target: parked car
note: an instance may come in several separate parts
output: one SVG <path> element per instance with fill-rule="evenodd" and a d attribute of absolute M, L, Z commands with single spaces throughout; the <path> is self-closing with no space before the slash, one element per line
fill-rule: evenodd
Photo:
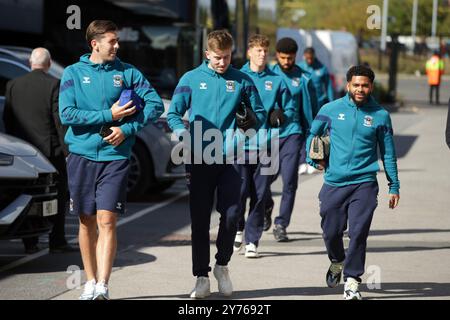
<path fill-rule="evenodd" d="M 333 82 L 333 86 L 337 96 L 341 96 L 345 93 L 346 79 L 346 72 L 351 66 L 359 64 L 359 57 L 357 40 L 352 33 L 340 31 L 320 30 L 307 30 L 299 29 L 281 28 L 277 30 L 277 39 L 285 37 L 292 37 L 297 43 L 299 50 L 296 59 L 298 63 L 303 60 L 303 52 L 306 47 L 312 47 L 315 49 L 317 58 L 327 67 Z"/>
<path fill-rule="evenodd" d="M 50 232 L 52 226 L 47 217 L 57 214 L 57 205 L 56 170 L 53 166 L 35 147 L 24 141 L 0 132 L 0 239 L 22 238 L 41 235 Z"/>
<path fill-rule="evenodd" d="M 150 192 L 154 193 L 161 192 L 171 186 L 177 179 L 184 178 L 184 167 L 179 165 L 174 165 L 171 160 L 171 151 L 175 142 L 172 142 L 170 138 L 170 130 L 164 115 L 154 123 L 150 123 L 137 133 L 136 142 L 132 150 L 130 162 L 130 171 L 128 183 L 128 194 L 138 197 Z M 0 46 L 0 132 L 4 132 L 3 116 L 5 87 L 8 80 L 21 76 L 30 71 L 28 64 L 28 60 L 32 50 L 28 48 L 7 46 Z M 64 68 L 54 61 L 48 73 L 60 79 Z M 168 100 L 163 99 L 166 111 L 170 103 Z"/>

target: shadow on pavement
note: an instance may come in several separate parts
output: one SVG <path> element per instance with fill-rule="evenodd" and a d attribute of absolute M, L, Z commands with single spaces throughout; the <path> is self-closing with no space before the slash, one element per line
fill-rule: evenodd
<path fill-rule="evenodd" d="M 406 156 L 411 149 L 416 140 L 417 140 L 418 136 L 408 135 L 395 135 L 394 133 L 394 141 L 397 158 L 402 158 Z"/>
<path fill-rule="evenodd" d="M 379 253 L 400 252 L 409 252 L 422 251 L 441 250 L 450 249 L 450 245 L 448 246 L 439 246 L 435 247 L 425 246 L 421 246 L 389 247 L 374 247 L 370 248 L 370 243 L 368 249 L 367 247 L 367 252 L 370 253 Z"/>
<path fill-rule="evenodd" d="M 380 236 L 396 234 L 413 234 L 432 233 L 441 233 L 441 232 L 445 233 L 449 233 L 450 231 L 449 229 L 394 229 L 390 230 L 371 230 L 369 233 L 370 236 Z"/>
<path fill-rule="evenodd" d="M 293 287 L 291 288 L 276 288 L 253 290 L 248 290 L 234 291 L 232 297 L 225 297 L 216 292 L 212 292 L 210 296 L 205 300 L 223 300 L 246 299 L 264 298 L 281 297 L 291 297 L 295 300 L 295 296 L 312 296 L 335 295 L 343 293 L 340 287 L 331 289 L 324 287 L 308 287 L 304 288 L 298 287 Z M 179 295 L 169 295 L 147 296 L 127 297 L 122 300 L 147 299 L 188 299 L 192 301 L 189 297 L 189 294 L 181 294 Z M 213 283 L 210 289 L 215 290 L 213 287 Z"/>
<path fill-rule="evenodd" d="M 283 252 L 279 251 L 275 252 L 269 251 L 259 251 L 260 258 L 257 259 L 271 258 L 283 256 L 299 256 L 318 255 L 326 255 L 327 253 L 325 250 L 324 251 L 308 252 L 302 252 L 304 253 L 298 252 Z"/>
<path fill-rule="evenodd" d="M 25 266 L 0 273 L 0 280 L 11 275 L 23 273 L 32 274 L 54 272 L 66 272 L 69 265 L 70 266 L 78 266 L 82 269 L 82 262 L 80 252 L 72 252 L 74 253 L 55 254 L 51 254 L 39 259 L 39 263 L 35 263 L 31 266 Z M 149 254 L 147 254 L 133 250 L 127 250 L 123 251 L 120 247 L 114 263 L 114 268 L 118 268 L 149 263 L 156 261 L 156 256 Z"/>
<path fill-rule="evenodd" d="M 427 298 L 448 297 L 450 294 L 450 283 L 443 283 L 425 282 L 423 283 L 381 283 L 381 289 L 368 290 L 365 292 L 372 292 L 377 294 L 381 294 L 384 296 L 370 297 L 366 299 L 380 299 L 409 298 Z"/>
<path fill-rule="evenodd" d="M 289 232 L 288 235 L 303 235 L 316 236 L 320 236 L 321 238 L 322 234 L 323 233 L 316 232 Z"/>
<path fill-rule="evenodd" d="M 149 247 L 157 245 L 158 240 L 190 224 L 190 219 L 186 204 L 186 197 L 182 197 L 174 202 L 170 205 L 161 208 L 127 224 L 120 226 L 117 231 L 118 241 L 118 253 L 113 267 L 124 267 L 152 262 L 156 260 L 156 256 L 145 254 L 138 251 L 143 247 Z M 79 252 L 59 254 L 47 254 L 33 261 L 0 273 L 0 279 L 6 278 L 12 275 L 23 274 L 34 274 L 48 272 L 66 272 L 69 265 L 73 265 L 82 266 L 81 256 Z M 167 197 L 164 193 L 161 197 Z"/>
<path fill-rule="evenodd" d="M 446 297 L 450 295 L 450 283 L 426 283 L 381 283 L 381 289 L 368 289 L 366 285 L 361 285 L 360 290 L 364 300 L 380 299 L 411 298 L 429 298 Z M 210 300 L 254 299 L 263 298 L 273 299 L 273 297 L 285 297 L 285 299 L 298 299 L 306 297 L 316 297 L 333 295 L 337 295 L 340 297 L 336 300 L 341 300 L 343 287 L 342 284 L 335 288 L 319 287 L 301 287 L 275 288 L 252 290 L 248 290 L 234 291 L 232 299 L 223 297 L 218 292 L 213 292 L 209 298 L 201 301 Z M 122 298 L 122 300 L 157 299 L 189 299 L 189 294 L 172 295 L 140 296 Z M 370 297 L 370 295 L 377 294 L 377 296 Z"/>

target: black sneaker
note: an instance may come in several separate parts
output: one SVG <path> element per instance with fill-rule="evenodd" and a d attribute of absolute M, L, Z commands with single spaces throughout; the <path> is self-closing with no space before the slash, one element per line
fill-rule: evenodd
<path fill-rule="evenodd" d="M 269 207 L 266 207 L 264 215 L 264 224 L 263 229 L 264 231 L 268 231 L 270 228 L 272 224 L 272 220 L 271 217 L 273 209 L 273 205 Z"/>
<path fill-rule="evenodd" d="M 279 242 L 285 242 L 289 241 L 289 239 L 286 232 L 286 228 L 281 225 L 278 225 L 276 224 L 273 230 L 273 233 L 276 241 Z"/>
<path fill-rule="evenodd" d="M 331 263 L 326 275 L 326 282 L 328 287 L 333 288 L 337 286 L 340 282 L 343 266 L 343 262 L 339 262 L 341 263 Z"/>

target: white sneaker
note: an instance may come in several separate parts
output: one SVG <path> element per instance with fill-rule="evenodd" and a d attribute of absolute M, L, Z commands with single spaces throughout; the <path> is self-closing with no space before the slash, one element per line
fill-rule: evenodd
<path fill-rule="evenodd" d="M 309 166 L 305 163 L 304 163 L 300 165 L 298 172 L 298 174 L 302 175 L 306 173 L 307 173 L 308 167 Z"/>
<path fill-rule="evenodd" d="M 307 174 L 309 175 L 314 174 L 319 172 L 320 171 L 312 166 L 308 165 L 307 168 Z"/>
<path fill-rule="evenodd" d="M 207 297 L 211 294 L 210 291 L 210 281 L 208 277 L 197 277 L 196 283 L 194 289 L 192 290 L 190 294 L 190 298 L 195 299 L 201 299 Z"/>
<path fill-rule="evenodd" d="M 245 246 L 245 257 L 250 258 L 258 258 L 259 256 L 256 245 L 252 243 L 250 243 Z"/>
<path fill-rule="evenodd" d="M 347 279 L 344 286 L 344 299 L 347 300 L 362 300 L 361 293 L 360 295 L 359 288 L 359 283 L 356 279 L 352 278 L 347 278 Z"/>
<path fill-rule="evenodd" d="M 234 242 L 233 249 L 234 252 L 238 252 L 240 251 L 242 247 L 243 237 L 243 233 L 242 231 L 238 231 L 236 234 Z"/>
<path fill-rule="evenodd" d="M 101 281 L 95 285 L 95 294 L 93 300 L 109 300 L 109 292 L 107 284 L 105 282 Z"/>
<path fill-rule="evenodd" d="M 214 268 L 213 273 L 218 282 L 218 288 L 219 292 L 225 296 L 231 296 L 231 295 L 233 291 L 232 283 L 229 274 L 229 270 L 227 266 L 221 266 L 216 264 Z"/>
<path fill-rule="evenodd" d="M 80 295 L 79 300 L 93 300 L 95 293 L 96 280 L 94 279 L 90 280 L 85 283 L 83 293 Z"/>

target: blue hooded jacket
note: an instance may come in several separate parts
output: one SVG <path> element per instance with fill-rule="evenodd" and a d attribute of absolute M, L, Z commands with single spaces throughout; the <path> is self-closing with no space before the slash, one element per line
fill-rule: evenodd
<path fill-rule="evenodd" d="M 295 109 L 295 115 L 292 122 L 287 127 L 283 129 L 284 136 L 288 136 L 292 134 L 302 134 L 307 135 L 313 120 L 318 111 L 317 99 L 313 83 L 311 81 L 309 72 L 302 69 L 297 65 L 294 65 L 292 70 L 288 72 L 284 72 L 278 63 L 272 66 L 272 71 L 283 77 L 286 85 L 290 92 Z"/>
<path fill-rule="evenodd" d="M 334 100 L 334 92 L 330 75 L 326 66 L 321 63 L 316 57 L 312 65 L 307 64 L 306 61 L 302 61 L 299 65 L 302 69 L 306 70 L 312 76 L 310 77 L 315 89 L 319 108 L 326 103 Z"/>
<path fill-rule="evenodd" d="M 397 161 L 393 139 L 393 132 L 391 120 L 388 112 L 377 103 L 371 96 L 363 106 L 357 106 L 347 93 L 347 95 L 323 106 L 312 123 L 311 132 L 306 145 L 307 162 L 311 165 L 317 167 L 316 163 L 308 157 L 311 143 L 313 136 L 321 136 L 328 132 L 330 136 L 330 154 L 324 177 L 326 184 L 337 187 L 373 181 L 377 181 L 376 176 L 379 169 L 377 147 L 380 153 L 389 183 L 389 193 L 394 194 L 399 194 L 400 183 L 398 179 Z"/>
<path fill-rule="evenodd" d="M 288 135 L 286 129 L 293 120 L 299 118 L 299 116 L 296 112 L 290 93 L 286 86 L 282 77 L 272 71 L 267 67 L 261 72 L 255 72 L 250 69 L 250 64 L 248 61 L 241 69 L 241 71 L 249 75 L 252 79 L 257 89 L 268 118 L 271 111 L 275 109 L 282 109 L 286 119 L 286 121 L 279 129 L 277 136 L 282 139 Z M 273 129 L 270 125 L 267 118 L 261 129 L 268 129 L 268 137 L 270 137 Z M 270 147 L 270 141 L 267 141 L 267 142 Z"/>
<path fill-rule="evenodd" d="M 256 114 L 258 123 L 255 129 L 258 130 L 266 120 L 266 113 L 254 84 L 249 76 L 229 65 L 225 73 L 221 74 L 208 67 L 207 59 L 198 67 L 184 74 L 180 80 L 174 92 L 167 116 L 169 126 L 177 134 L 186 130 L 182 118 L 189 109 L 189 128 L 194 151 L 201 151 L 195 149 L 195 142 L 200 140 L 203 151 L 210 143 L 204 139 L 205 132 L 209 129 L 218 129 L 223 137 L 223 156 L 228 155 L 230 145 L 227 142 L 227 135 L 233 134 L 233 147 L 237 145 L 236 137 L 240 134 L 236 134 L 236 112 L 244 95 Z M 201 131 L 196 129 L 195 122 L 201 125 Z"/>
<path fill-rule="evenodd" d="M 135 139 L 135 134 L 147 124 L 148 120 L 155 121 L 165 110 L 161 99 L 146 79 L 136 68 L 129 64 L 123 63 L 117 58 L 113 61 L 101 64 L 96 64 L 89 60 L 91 54 L 86 54 L 81 57 L 80 61 L 67 67 L 64 71 L 61 82 L 59 100 L 59 111 L 62 124 L 69 126 L 64 140 L 69 147 L 69 151 L 93 161 L 109 161 L 129 158 Z M 144 109 L 119 121 L 112 121 L 111 106 L 119 99 L 122 89 L 131 88 L 142 98 L 145 103 Z M 99 134 L 100 128 L 105 124 L 112 126 L 119 126 L 126 138 L 120 145 L 114 146 L 104 141 Z"/>

